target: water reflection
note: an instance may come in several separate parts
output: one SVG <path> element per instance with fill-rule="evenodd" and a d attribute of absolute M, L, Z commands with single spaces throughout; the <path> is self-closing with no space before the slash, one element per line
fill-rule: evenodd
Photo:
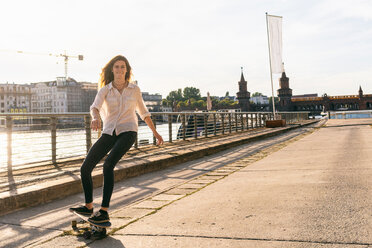
<path fill-rule="evenodd" d="M 51 160 L 51 133 L 49 129 L 44 131 L 28 131 L 12 132 L 12 163 L 13 167 L 25 164 Z M 86 155 L 86 140 L 85 129 L 67 129 L 65 130 L 57 130 L 57 159 Z M 4 132 L 0 132 L 0 169 L 7 169 L 7 134 Z M 138 140 L 145 144 L 147 143 L 152 144 L 153 140 L 153 136 L 151 130 L 146 126 L 139 126 Z M 157 129 L 165 141 L 169 141 L 169 135 L 168 124 L 158 124 Z M 177 135 L 177 131 L 180 125 L 181 124 L 172 124 L 172 139 L 175 140 Z M 98 139 L 98 132 L 92 131 L 92 145 Z"/>

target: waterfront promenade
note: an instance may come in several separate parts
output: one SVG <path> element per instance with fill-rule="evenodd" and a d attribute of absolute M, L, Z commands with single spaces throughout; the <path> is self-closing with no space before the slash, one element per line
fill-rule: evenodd
<path fill-rule="evenodd" d="M 370 141 L 372 137 L 371 118 L 358 120 L 329 120 L 325 126 L 320 128 L 308 127 L 293 130 L 274 137 L 254 141 L 216 154 L 130 179 L 117 183 L 113 199 L 111 216 L 114 227 L 110 236 L 100 241 L 86 241 L 82 238 L 74 236 L 68 223 L 73 217 L 66 209 L 82 200 L 82 195 L 76 195 L 47 204 L 0 217 L 0 227 L 5 235 L 0 246 L 13 247 L 161 247 L 339 247 L 372 247 L 372 241 L 372 188 L 371 175 L 372 145 Z M 96 196 L 101 194 L 96 189 Z"/>

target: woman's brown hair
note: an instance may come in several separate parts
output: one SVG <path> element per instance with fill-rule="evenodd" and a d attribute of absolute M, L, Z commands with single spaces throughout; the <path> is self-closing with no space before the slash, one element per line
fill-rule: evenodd
<path fill-rule="evenodd" d="M 132 70 L 130 65 L 128 61 L 124 56 L 120 55 L 116 56 L 109 61 L 102 70 L 101 75 L 100 73 L 99 89 L 103 87 L 108 84 L 114 80 L 114 76 L 112 71 L 113 67 L 114 64 L 118 61 L 123 61 L 125 62 L 127 71 L 125 76 L 125 80 L 129 82 L 131 78 L 132 74 Z"/>

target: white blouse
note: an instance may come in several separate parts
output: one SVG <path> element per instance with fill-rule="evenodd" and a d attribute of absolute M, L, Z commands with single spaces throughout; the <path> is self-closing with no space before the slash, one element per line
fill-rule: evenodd
<path fill-rule="evenodd" d="M 94 108 L 98 109 L 103 123 L 103 133 L 113 135 L 113 130 L 118 135 L 123 132 L 130 131 L 138 132 L 138 119 L 135 111 L 137 111 L 142 120 L 151 115 L 144 103 L 140 89 L 137 85 L 130 83 L 129 82 L 128 87 L 124 88 L 121 94 L 116 88 L 114 88 L 111 82 L 99 90 L 92 105 L 90 106 L 90 110 Z"/>

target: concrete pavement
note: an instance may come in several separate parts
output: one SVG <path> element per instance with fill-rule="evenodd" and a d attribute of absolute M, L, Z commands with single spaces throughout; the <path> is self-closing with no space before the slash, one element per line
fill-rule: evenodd
<path fill-rule="evenodd" d="M 181 199 L 149 216 L 145 217 L 115 233 L 109 241 L 117 247 L 372 247 L 372 165 L 372 126 L 358 124 L 372 124 L 372 120 L 331 120 L 328 124 L 328 128 L 324 128 L 295 142 L 263 159 L 243 168 L 187 197 Z M 105 239 L 94 243 L 89 247 L 101 247 L 108 244 Z M 238 164 L 246 160 L 242 159 Z"/>
<path fill-rule="evenodd" d="M 330 120 L 326 126 L 308 135 L 294 135 L 290 137 L 285 135 L 271 145 L 258 142 L 243 146 L 180 166 L 146 175 L 146 178 L 135 178 L 139 181 L 126 181 L 127 185 L 118 183 L 116 187 L 124 192 L 114 192 L 112 219 L 114 227 L 110 236 L 102 240 L 91 242 L 72 235 L 66 221 L 69 217 L 65 215 L 55 220 L 65 223 L 56 227 L 49 223 L 49 231 L 56 228 L 56 231 L 31 242 L 19 242 L 20 246 L 37 247 L 179 247 L 340 247 L 372 247 L 372 213 L 371 209 L 372 197 L 371 162 L 372 158 L 371 129 L 372 120 Z M 36 217 L 29 213 L 29 217 L 22 216 L 22 228 L 31 228 Z M 75 196 L 58 203 L 53 203 L 56 210 L 79 200 Z M 58 213 L 50 206 L 45 206 L 51 216 Z M 140 201 L 131 202 L 129 198 L 144 195 Z M 22 236 L 22 232 L 13 227 L 14 234 Z M 11 230 L 3 224 L 0 228 L 4 230 Z M 17 218 L 14 213 L 8 220 Z M 6 219 L 2 216 L 1 223 L 5 223 Z M 61 228 L 65 230 L 64 235 L 60 233 Z M 2 245 L 12 245 L 3 241 Z"/>

